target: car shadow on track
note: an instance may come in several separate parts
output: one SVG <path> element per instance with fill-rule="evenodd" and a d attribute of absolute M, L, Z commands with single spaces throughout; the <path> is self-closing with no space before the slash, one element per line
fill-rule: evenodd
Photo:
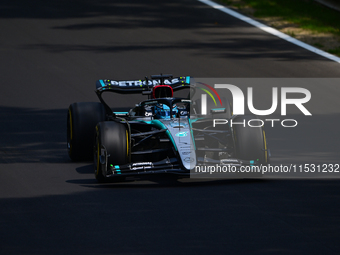
<path fill-rule="evenodd" d="M 178 175 L 168 174 L 146 175 L 134 177 L 127 177 L 124 181 L 118 182 L 98 183 L 94 176 L 93 171 L 93 164 L 88 164 L 90 165 L 80 166 L 75 170 L 80 174 L 92 174 L 93 177 L 89 179 L 82 179 L 68 180 L 67 183 L 77 184 L 85 187 L 96 188 L 148 188 L 171 187 L 189 187 L 200 186 L 223 185 L 231 185 L 251 183 L 263 183 L 269 180 L 259 179 L 203 179 L 184 177 L 176 176 Z"/>
<path fill-rule="evenodd" d="M 38 162 L 51 163 L 64 163 L 68 161 L 66 146 L 66 119 L 67 109 L 58 109 L 44 110 L 28 108 L 12 107 L 0 107 L 0 115 L 1 119 L 0 128 L 0 163 L 34 163 Z"/>
<path fill-rule="evenodd" d="M 39 109 L 16 107 L 0 107 L 0 116 L 1 120 L 0 127 L 0 164 L 23 163 L 71 163 L 67 151 L 66 136 L 67 109 L 49 109 L 43 110 Z M 129 108 L 116 108 L 117 111 L 125 111 Z"/>

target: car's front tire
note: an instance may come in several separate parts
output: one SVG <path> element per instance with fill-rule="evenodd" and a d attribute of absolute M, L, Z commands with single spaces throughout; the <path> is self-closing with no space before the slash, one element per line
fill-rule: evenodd
<path fill-rule="evenodd" d="M 104 106 L 100 103 L 94 102 L 80 102 L 71 104 L 68 109 L 67 120 L 67 145 L 69 157 L 74 161 L 87 161 L 92 159 L 93 153 L 93 135 L 96 125 L 100 122 L 105 120 L 106 116 L 105 110 Z"/>
<path fill-rule="evenodd" d="M 130 162 L 129 133 L 126 125 L 124 124 L 112 121 L 100 122 L 96 127 L 95 137 L 94 152 L 94 165 L 95 175 L 96 179 L 100 182 L 117 181 L 121 181 L 125 179 L 119 176 L 119 171 L 117 171 L 117 177 L 113 178 L 107 179 L 105 175 L 108 167 L 113 166 L 117 166 L 124 165 Z"/>
<path fill-rule="evenodd" d="M 252 121 L 252 125 L 257 127 L 252 127 L 248 125 L 248 121 L 255 118 L 251 116 L 245 115 L 247 116 L 238 116 L 233 119 L 233 123 L 245 123 L 245 127 L 241 124 L 237 124 L 233 125 L 233 129 L 236 151 L 236 157 L 240 159 L 249 160 L 254 160 L 260 163 L 265 164 L 268 162 L 267 147 L 265 135 L 264 131 L 260 125 L 259 121 Z"/>
<path fill-rule="evenodd" d="M 267 143 L 264 130 L 260 125 L 260 121 L 251 121 L 253 127 L 248 125 L 248 121 L 252 119 L 257 119 L 253 116 L 238 116 L 233 119 L 233 123 L 244 123 L 245 125 L 241 124 L 237 124 L 233 125 L 233 133 L 235 146 L 235 150 L 236 158 L 243 160 L 253 160 L 258 164 L 267 165 L 269 162 Z M 242 174 L 243 177 L 262 177 L 262 173 L 256 172 L 251 172 Z"/>

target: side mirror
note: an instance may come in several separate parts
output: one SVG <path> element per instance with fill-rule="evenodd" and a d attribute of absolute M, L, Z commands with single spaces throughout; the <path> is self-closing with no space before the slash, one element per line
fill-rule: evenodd
<path fill-rule="evenodd" d="M 211 109 L 211 113 L 213 114 L 220 113 L 226 113 L 226 109 L 224 108 L 214 108 L 216 109 Z"/>

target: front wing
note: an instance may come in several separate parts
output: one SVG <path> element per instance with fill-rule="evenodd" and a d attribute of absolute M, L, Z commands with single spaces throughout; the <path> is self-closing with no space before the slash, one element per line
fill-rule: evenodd
<path fill-rule="evenodd" d="M 168 158 L 163 160 L 155 162 L 143 162 L 131 163 L 123 165 L 113 165 L 107 166 L 107 172 L 106 177 L 109 178 L 120 176 L 132 176 L 152 174 L 162 174 L 167 173 L 181 175 L 185 176 L 194 175 L 202 175 L 202 172 L 196 172 L 194 168 L 189 171 L 185 169 L 181 168 L 180 164 L 176 158 Z M 231 158 L 219 160 L 205 159 L 198 158 L 197 162 L 196 167 L 210 166 L 214 164 L 219 164 L 225 166 L 230 166 L 238 170 L 243 166 L 256 166 L 259 164 L 251 160 L 247 160 L 231 159 Z"/>

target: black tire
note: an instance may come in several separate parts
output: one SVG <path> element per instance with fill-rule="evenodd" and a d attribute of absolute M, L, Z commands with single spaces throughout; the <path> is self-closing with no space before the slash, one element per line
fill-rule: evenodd
<path fill-rule="evenodd" d="M 118 165 L 122 165 L 126 164 L 130 162 L 130 155 L 129 146 L 130 142 L 129 133 L 127 128 L 125 124 L 120 123 L 112 121 L 100 122 L 96 127 L 94 153 L 94 164 L 95 176 L 98 181 L 101 182 L 122 181 L 124 178 L 117 176 L 116 178 L 112 178 L 108 179 L 105 175 L 107 168 L 111 165 L 115 166 Z M 102 152 L 109 157 L 107 157 L 101 158 Z"/>
<path fill-rule="evenodd" d="M 233 125 L 233 132 L 235 145 L 235 149 L 236 157 L 240 159 L 247 160 L 253 160 L 257 161 L 261 164 L 268 164 L 268 156 L 266 140 L 264 130 L 260 127 L 252 127 L 248 126 L 248 121 L 252 119 L 257 119 L 253 116 L 245 116 L 238 116 L 232 120 L 235 122 L 241 122 L 245 121 L 245 127 L 241 124 L 237 124 Z M 250 125 L 256 126 L 260 125 L 259 121 L 252 121 Z"/>
<path fill-rule="evenodd" d="M 214 100 L 209 96 L 207 98 L 207 115 L 199 115 L 204 119 L 208 120 L 210 121 L 199 123 L 195 123 L 192 127 L 199 129 L 207 129 L 224 130 L 227 126 L 229 129 L 229 125 L 216 125 L 216 127 L 213 127 L 213 119 L 217 119 L 228 120 L 232 117 L 232 111 L 231 105 L 228 99 L 224 97 L 221 97 L 222 105 L 221 107 L 219 100 L 216 101 L 217 105 L 216 107 Z M 208 133 L 204 135 L 204 141 L 196 141 L 196 146 L 200 147 L 211 148 L 221 148 L 222 144 L 227 144 L 227 138 L 224 133 L 216 133 L 214 134 Z M 222 156 L 219 152 L 207 151 L 198 151 L 197 157 L 204 157 L 206 156 L 213 159 L 218 159 Z M 194 104 L 191 113 L 202 114 L 201 107 L 201 100 L 197 99 Z M 225 111 L 220 113 L 212 113 L 210 109 L 215 109 L 218 108 L 225 108 Z"/>
<path fill-rule="evenodd" d="M 208 96 L 207 99 L 207 116 L 212 116 L 213 114 L 213 118 L 218 119 L 230 119 L 232 116 L 232 111 L 230 102 L 227 98 L 221 97 L 221 100 L 223 105 L 221 106 L 219 106 L 219 100 L 217 103 L 217 107 L 211 97 Z M 201 101 L 200 99 L 195 101 L 195 107 L 194 107 L 197 114 L 201 114 Z M 225 112 L 223 113 L 216 113 L 212 114 L 211 111 L 211 109 L 215 109 L 216 108 L 225 108 Z"/>
<path fill-rule="evenodd" d="M 93 154 L 93 134 L 96 126 L 98 122 L 104 121 L 106 117 L 105 108 L 101 103 L 97 102 L 81 102 L 79 103 L 74 103 L 69 106 L 67 120 L 67 143 L 68 153 L 70 158 L 75 161 L 87 161 L 92 160 Z"/>

